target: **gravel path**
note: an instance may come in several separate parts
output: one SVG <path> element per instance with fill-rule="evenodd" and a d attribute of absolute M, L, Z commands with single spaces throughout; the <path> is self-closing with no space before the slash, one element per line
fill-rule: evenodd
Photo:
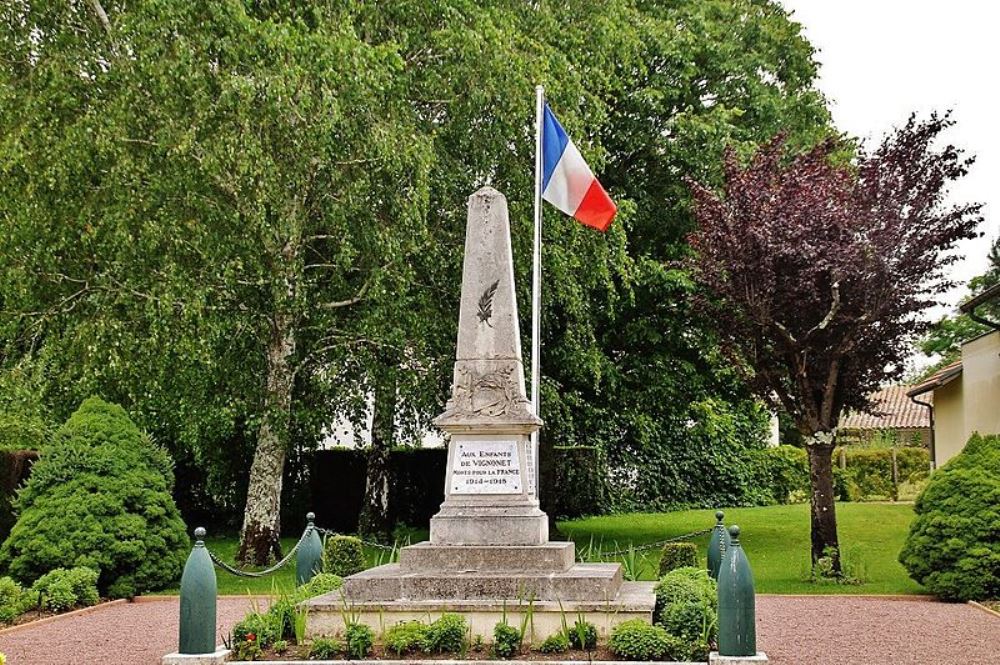
<path fill-rule="evenodd" d="M 110 605 L 87 613 L 59 618 L 36 627 L 27 627 L 8 634 L 0 634 L 0 651 L 6 655 L 8 665 L 158 665 L 164 654 L 177 651 L 179 600 L 175 597 L 145 599 L 139 602 Z M 221 635 L 251 609 L 252 600 L 248 597 L 236 598 L 219 598 L 217 609 L 217 628 Z"/>
<path fill-rule="evenodd" d="M 967 604 L 947 604 L 925 599 L 898 599 L 863 597 L 828 597 L 758 596 L 757 608 L 758 632 L 757 648 L 765 651 L 774 665 L 993 665 L 1000 662 L 996 649 L 1000 642 L 1000 618 Z"/>
<path fill-rule="evenodd" d="M 923 599 L 898 600 L 889 598 L 758 596 L 758 647 L 767 652 L 773 665 L 986 665 L 1000 662 L 994 650 L 1000 642 L 1000 619 L 976 608 L 960 604 L 945 604 Z M 6 653 L 9 665 L 157 665 L 162 655 L 176 648 L 178 607 L 176 598 L 103 607 L 91 613 L 60 618 L 48 623 L 0 635 L 0 652 Z M 218 613 L 220 634 L 251 609 L 248 598 L 220 598 Z"/>

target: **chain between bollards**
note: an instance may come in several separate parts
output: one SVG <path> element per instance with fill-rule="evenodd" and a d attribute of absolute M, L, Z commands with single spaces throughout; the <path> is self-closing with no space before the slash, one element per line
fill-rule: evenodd
<path fill-rule="evenodd" d="M 712 533 L 709 543 L 707 558 L 707 567 L 709 575 L 714 579 L 718 580 L 719 570 L 726 550 L 730 543 L 730 536 L 723 523 L 724 513 L 720 510 L 715 513 L 717 524 L 711 529 Z"/>

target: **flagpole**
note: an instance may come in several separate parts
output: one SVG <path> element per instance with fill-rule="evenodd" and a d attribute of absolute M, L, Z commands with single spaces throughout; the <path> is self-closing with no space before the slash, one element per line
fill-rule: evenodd
<path fill-rule="evenodd" d="M 539 84 L 536 88 L 536 124 L 534 210 L 534 232 L 532 286 L 532 339 L 531 362 L 531 402 L 534 413 L 540 416 L 540 332 L 541 314 L 540 310 L 541 296 L 541 260 L 542 184 L 543 169 L 542 158 L 542 145 L 544 106 L 544 89 Z M 534 483 L 533 492 L 538 497 L 539 469 L 539 433 L 537 429 L 531 435 Z"/>

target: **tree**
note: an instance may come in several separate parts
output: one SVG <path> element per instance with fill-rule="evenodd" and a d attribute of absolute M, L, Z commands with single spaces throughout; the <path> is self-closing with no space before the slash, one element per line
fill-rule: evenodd
<path fill-rule="evenodd" d="M 698 228 L 690 237 L 695 256 L 688 262 L 695 277 L 711 295 L 702 305 L 715 316 L 728 351 L 748 370 L 750 384 L 762 399 L 770 399 L 790 414 L 803 435 L 809 456 L 811 489 L 811 554 L 814 562 L 829 552 L 840 570 L 831 460 L 838 418 L 844 408 L 866 409 L 868 395 L 881 383 L 900 377 L 909 346 L 927 326 L 916 317 L 950 285 L 943 272 L 957 257 L 945 253 L 961 239 L 975 237 L 981 205 L 947 205 L 948 185 L 965 174 L 972 161 L 951 145 L 938 150 L 932 144 L 952 121 L 933 114 L 927 121 L 913 118 L 891 134 L 872 152 L 860 152 L 853 165 L 836 158 L 840 145 L 829 139 L 803 153 L 788 155 L 782 135 L 759 149 L 745 167 L 731 150 L 725 159 L 725 186 L 721 195 L 692 180 Z"/>
<path fill-rule="evenodd" d="M 940 356 L 940 360 L 923 372 L 922 376 L 928 376 L 944 366 L 958 359 L 964 342 L 991 330 L 988 326 L 974 320 L 968 314 L 954 313 L 937 321 L 920 342 L 920 350 L 927 356 Z M 1000 237 L 994 240 L 988 255 L 989 267 L 986 272 L 973 278 L 968 285 L 971 298 L 1000 282 Z M 980 314 L 996 319 L 1000 316 L 1000 304 L 989 302 L 981 307 Z"/>

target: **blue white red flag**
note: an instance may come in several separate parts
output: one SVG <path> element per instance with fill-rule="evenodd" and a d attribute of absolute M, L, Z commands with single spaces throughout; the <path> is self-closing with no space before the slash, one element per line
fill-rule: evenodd
<path fill-rule="evenodd" d="M 556 118 L 546 102 L 544 109 L 542 136 L 542 198 L 582 223 L 604 232 L 610 225 L 617 211 L 616 207 Z"/>

